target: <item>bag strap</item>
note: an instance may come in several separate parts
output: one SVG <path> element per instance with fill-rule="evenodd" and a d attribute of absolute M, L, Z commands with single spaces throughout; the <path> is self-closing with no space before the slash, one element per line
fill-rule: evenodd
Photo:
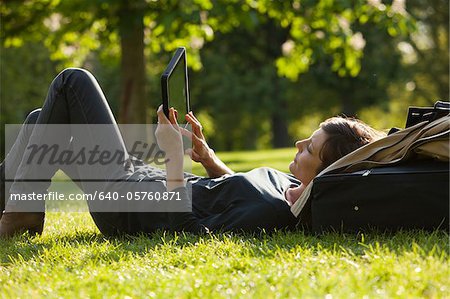
<path fill-rule="evenodd" d="M 430 122 L 447 115 L 450 113 L 450 102 L 436 101 L 433 107 L 409 107 L 408 110 L 407 120 L 405 126 L 407 128 L 424 121 Z"/>
<path fill-rule="evenodd" d="M 450 102 L 437 101 L 434 106 L 434 109 L 441 110 L 450 111 Z"/>

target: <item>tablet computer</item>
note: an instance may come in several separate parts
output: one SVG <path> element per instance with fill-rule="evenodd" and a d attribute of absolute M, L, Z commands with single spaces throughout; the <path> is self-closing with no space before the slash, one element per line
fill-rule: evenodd
<path fill-rule="evenodd" d="M 188 77 L 187 66 L 186 51 L 185 47 L 180 47 L 176 49 L 175 53 L 166 68 L 161 77 L 162 96 L 163 104 L 163 110 L 166 116 L 169 117 L 169 108 L 174 107 L 178 112 L 178 116 L 177 120 L 179 124 L 186 123 L 185 116 L 190 110 Z"/>

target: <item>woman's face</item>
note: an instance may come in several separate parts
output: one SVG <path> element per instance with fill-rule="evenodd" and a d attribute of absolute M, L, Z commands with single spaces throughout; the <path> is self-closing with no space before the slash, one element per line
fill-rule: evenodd
<path fill-rule="evenodd" d="M 319 154 L 327 138 L 326 133 L 322 129 L 318 129 L 312 134 L 310 138 L 298 141 L 295 144 L 298 150 L 298 151 L 294 159 L 289 166 L 290 172 L 305 185 L 309 184 L 314 178 L 317 174 L 322 164 Z"/>

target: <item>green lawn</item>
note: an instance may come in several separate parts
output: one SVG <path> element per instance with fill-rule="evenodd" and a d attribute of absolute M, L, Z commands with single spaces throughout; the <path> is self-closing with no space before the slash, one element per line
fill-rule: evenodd
<path fill-rule="evenodd" d="M 100 234 L 87 213 L 65 213 L 49 212 L 47 216 L 44 234 L 39 237 L 19 236 L 7 241 L 0 240 L 0 298 L 86 298 L 138 298 L 142 297 L 173 298 L 218 298 L 222 297 L 297 298 L 449 298 L 450 289 L 449 234 L 442 232 L 427 233 L 421 232 L 401 232 L 393 235 L 371 234 L 348 235 L 330 234 L 314 236 L 300 232 L 248 235 L 218 234 L 199 237 L 192 235 L 164 233 L 138 237 L 109 239 Z M 291 149 L 259 152 L 225 153 L 219 155 L 235 170 L 242 171 L 263 165 L 285 170 L 295 151 Z M 200 168 L 194 168 L 194 172 L 200 173 Z"/>
<path fill-rule="evenodd" d="M 288 166 L 293 159 L 296 153 L 296 149 L 292 147 L 292 148 L 269 150 L 252 151 L 232 152 L 228 152 L 218 153 L 218 156 L 233 170 L 237 172 L 241 171 L 244 172 L 259 167 L 268 166 L 285 172 L 289 172 Z M 205 175 L 206 173 L 202 167 L 202 166 L 197 163 L 193 163 L 192 168 L 193 172 L 200 175 Z"/>

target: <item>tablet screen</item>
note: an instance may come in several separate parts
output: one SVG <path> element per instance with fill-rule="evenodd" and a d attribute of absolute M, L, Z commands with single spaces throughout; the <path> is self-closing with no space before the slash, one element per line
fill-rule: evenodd
<path fill-rule="evenodd" d="M 184 115 L 188 113 L 187 108 L 188 110 L 187 103 L 186 76 L 185 70 L 186 70 L 185 60 L 183 55 L 178 62 L 169 78 L 168 87 L 169 85 L 169 108 L 174 107 L 178 112 L 178 116 L 177 120 L 179 124 L 186 123 Z"/>
<path fill-rule="evenodd" d="M 184 47 L 179 47 L 172 58 L 163 74 L 161 78 L 163 105 L 164 112 L 168 117 L 168 111 L 171 106 L 178 111 L 178 123 L 182 124 L 186 123 L 185 116 L 190 110 L 189 103 L 189 91 L 186 58 L 186 52 Z"/>

